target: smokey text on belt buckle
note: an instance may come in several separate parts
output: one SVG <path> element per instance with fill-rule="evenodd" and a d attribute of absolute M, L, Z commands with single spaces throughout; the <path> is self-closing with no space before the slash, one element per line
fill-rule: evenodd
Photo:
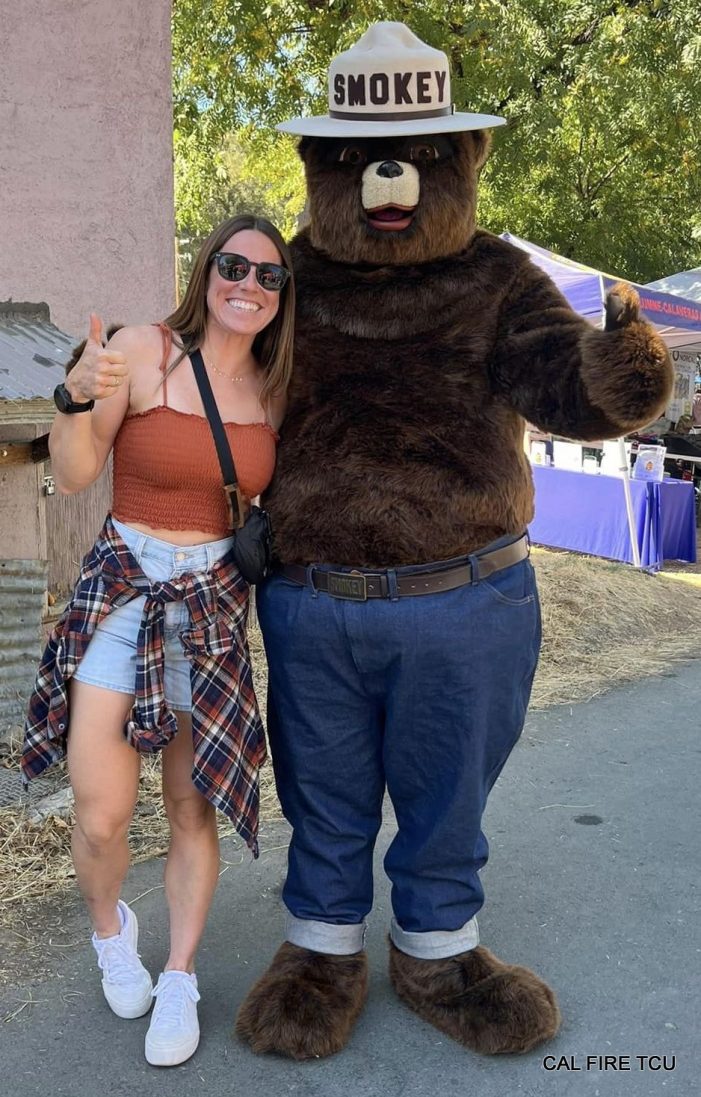
<path fill-rule="evenodd" d="M 358 573 L 345 573 L 327 572 L 328 595 L 337 598 L 363 601 L 367 601 L 367 589 L 365 575 Z"/>

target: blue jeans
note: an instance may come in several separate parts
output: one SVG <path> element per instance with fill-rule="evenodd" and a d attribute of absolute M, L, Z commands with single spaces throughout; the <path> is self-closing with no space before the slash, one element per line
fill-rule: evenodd
<path fill-rule="evenodd" d="M 489 792 L 522 730 L 540 645 L 540 613 L 533 569 L 527 559 L 473 584 L 437 594 L 360 602 L 336 599 L 276 575 L 258 588 L 257 605 L 269 663 L 268 726 L 280 804 L 293 829 L 283 900 L 288 909 L 287 939 L 304 947 L 343 954 L 361 950 L 364 939 L 364 921 L 373 904 L 373 848 L 380 825 L 385 788 L 394 806 L 398 829 L 385 858 L 385 869 L 392 882 L 392 939 L 404 952 L 421 957 L 452 956 L 479 943 L 475 916 L 484 900 L 478 873 L 487 860 L 488 846 L 480 825 Z"/>
<path fill-rule="evenodd" d="M 74 676 L 77 681 L 133 695 L 135 688 L 138 637 L 145 601 L 142 595 L 111 611 L 96 629 Z M 113 518 L 113 524 L 146 576 L 152 580 L 167 580 L 184 574 L 209 571 L 231 549 L 231 537 L 192 546 L 181 546 L 155 538 Z M 192 712 L 192 700 L 189 664 L 179 637 L 189 624 L 189 616 L 183 600 L 166 603 L 164 629 L 164 692 L 167 706 L 173 710 Z"/>

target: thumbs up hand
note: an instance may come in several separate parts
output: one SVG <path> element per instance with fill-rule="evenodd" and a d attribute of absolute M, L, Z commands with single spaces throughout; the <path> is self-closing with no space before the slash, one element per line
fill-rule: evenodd
<path fill-rule="evenodd" d="M 124 354 L 118 351 L 107 349 L 103 343 L 103 327 L 100 317 L 91 312 L 88 337 L 85 341 L 82 352 L 78 361 L 67 377 L 65 384 L 75 402 L 105 399 L 115 394 L 126 381 L 128 385 L 129 373 Z"/>
<path fill-rule="evenodd" d="M 640 303 L 638 294 L 634 288 L 628 284 L 619 282 L 607 293 L 605 303 L 605 331 L 614 331 L 626 326 L 640 319 Z"/>

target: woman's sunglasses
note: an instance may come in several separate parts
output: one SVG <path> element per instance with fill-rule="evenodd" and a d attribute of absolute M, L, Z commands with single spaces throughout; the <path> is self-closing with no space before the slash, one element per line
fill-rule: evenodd
<path fill-rule="evenodd" d="M 290 277 L 290 270 L 280 265 L 269 262 L 254 263 L 241 254 L 221 252 L 213 254 L 212 259 L 216 262 L 219 275 L 226 280 L 233 282 L 243 281 L 247 276 L 252 266 L 255 268 L 256 279 L 259 285 L 264 289 L 275 292 L 281 291 L 287 283 Z"/>

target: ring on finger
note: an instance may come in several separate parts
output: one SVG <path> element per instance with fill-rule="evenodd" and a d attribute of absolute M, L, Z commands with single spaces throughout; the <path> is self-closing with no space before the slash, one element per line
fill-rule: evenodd
<path fill-rule="evenodd" d="M 117 377 L 118 376 L 113 376 L 112 379 L 112 386 L 114 387 L 118 387 L 121 383 L 121 378 Z"/>

